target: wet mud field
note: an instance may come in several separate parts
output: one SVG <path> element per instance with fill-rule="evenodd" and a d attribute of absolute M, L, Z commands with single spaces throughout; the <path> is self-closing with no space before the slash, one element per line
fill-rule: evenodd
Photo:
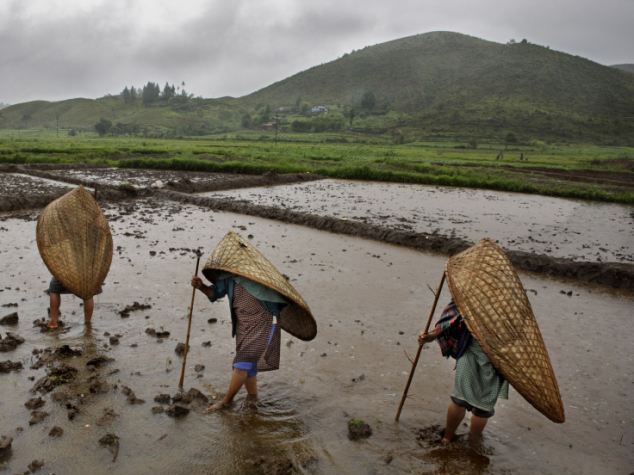
<path fill-rule="evenodd" d="M 634 297 L 620 292 L 522 274 L 559 381 L 568 421 L 561 426 L 549 422 L 512 390 L 508 401 L 500 400 L 481 447 L 469 447 L 463 438 L 447 448 L 436 445 L 453 381 L 452 362 L 443 359 L 435 343 L 425 348 L 399 424 L 393 421 L 410 365 L 404 353 L 415 354 L 417 337 L 433 299 L 426 285 L 437 286 L 446 257 L 250 216 L 222 212 L 156 198 L 103 204 L 114 234 L 115 255 L 103 293 L 97 297 L 92 327 L 84 327 L 79 298 L 62 296 L 63 331 L 42 333 L 36 321 L 46 317 L 48 275 L 35 245 L 35 210 L 0 214 L 0 260 L 5 270 L 0 279 L 0 317 L 18 312 L 18 324 L 1 325 L 0 360 L 12 362 L 0 375 L 0 437 L 12 447 L 2 451 L 0 470 L 20 474 L 42 463 L 41 473 L 73 474 L 88 473 L 513 473 L 629 473 L 634 465 L 634 434 L 631 412 L 631 389 L 634 382 L 631 319 Z M 291 280 L 308 302 L 317 318 L 319 333 L 312 343 L 283 335 L 281 370 L 259 375 L 261 401 L 255 406 L 247 404 L 242 393 L 230 411 L 204 416 L 200 409 L 223 392 L 228 381 L 233 349 L 226 300 L 212 304 L 196 295 L 184 398 L 176 391 L 181 361 L 174 348 L 184 339 L 191 289 L 188 282 L 196 262 L 192 250 L 200 247 L 206 255 L 230 228 L 251 239 Z M 352 418 L 364 419 L 373 429 L 368 439 L 349 441 L 347 423 Z"/>
<path fill-rule="evenodd" d="M 581 261 L 595 261 L 634 262 L 634 207 L 616 204 L 608 204 L 524 194 L 449 187 L 324 179 L 316 182 L 273 187 L 231 190 L 220 193 L 210 193 L 203 196 L 224 197 L 301 212 L 346 219 L 406 231 L 419 232 L 476 242 L 485 237 L 493 236 L 505 248 L 536 254 L 542 254 Z"/>

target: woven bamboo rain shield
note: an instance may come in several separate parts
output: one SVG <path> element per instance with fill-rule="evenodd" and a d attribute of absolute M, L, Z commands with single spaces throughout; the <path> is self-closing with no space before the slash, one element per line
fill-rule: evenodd
<path fill-rule="evenodd" d="M 36 233 L 38 249 L 45 264 L 53 276 L 71 292 L 83 299 L 87 299 L 97 294 L 110 268 L 113 250 L 112 239 L 108 223 L 97 202 L 90 193 L 81 186 L 50 203 L 42 212 L 38 219 Z"/>
<path fill-rule="evenodd" d="M 257 249 L 234 232 L 230 230 L 220 242 L 208 260 L 202 271 L 206 278 L 213 282 L 221 272 L 227 272 L 247 278 L 276 291 L 287 299 L 289 303 L 282 311 L 279 320 L 280 327 L 292 335 L 306 341 L 312 340 L 317 334 L 316 322 L 308 306 L 299 293 L 275 267 L 272 263 L 265 258 Z"/>
<path fill-rule="evenodd" d="M 554 372 L 547 351 L 525 291 L 517 274 L 502 249 L 486 238 L 476 245 L 450 258 L 446 267 L 447 280 L 454 300 L 470 331 L 487 355 L 494 366 L 525 399 L 552 421 L 562 423 L 565 419 L 563 405 Z"/>

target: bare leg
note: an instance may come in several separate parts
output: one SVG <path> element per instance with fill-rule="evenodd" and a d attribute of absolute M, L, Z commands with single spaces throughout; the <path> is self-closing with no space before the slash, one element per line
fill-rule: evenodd
<path fill-rule="evenodd" d="M 257 396 L 257 376 L 253 376 L 251 377 L 247 377 L 245 384 L 245 387 L 249 397 L 253 399 L 258 397 Z"/>
<path fill-rule="evenodd" d="M 447 415 L 446 425 L 441 443 L 446 444 L 450 443 L 455 437 L 455 432 L 460 424 L 464 418 L 466 410 L 463 407 L 459 406 L 452 401 L 451 401 L 448 408 Z"/>
<path fill-rule="evenodd" d="M 237 369 L 233 368 L 232 375 L 228 390 L 223 399 L 216 403 L 211 405 L 207 408 L 206 412 L 214 412 L 225 407 L 229 406 L 233 400 L 235 396 L 247 379 L 247 371 Z"/>
<path fill-rule="evenodd" d="M 91 323 L 91 319 L 93 314 L 94 306 L 94 300 L 91 296 L 91 298 L 84 300 L 84 310 L 85 324 L 89 325 Z"/>
<path fill-rule="evenodd" d="M 481 438 L 484 429 L 487 423 L 488 419 L 472 415 L 471 419 L 470 430 L 470 437 L 473 437 L 477 439 Z"/>
<path fill-rule="evenodd" d="M 50 320 L 47 324 L 48 328 L 55 329 L 57 328 L 59 324 L 58 319 L 59 321 L 59 311 L 61 303 L 61 297 L 59 293 L 50 292 L 49 296 L 50 304 Z"/>

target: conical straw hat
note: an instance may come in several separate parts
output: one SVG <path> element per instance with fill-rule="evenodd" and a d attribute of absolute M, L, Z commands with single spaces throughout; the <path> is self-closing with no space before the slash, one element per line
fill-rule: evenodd
<path fill-rule="evenodd" d="M 45 264 L 53 276 L 58 280 L 71 292 L 83 299 L 87 299 L 97 294 L 109 270 L 112 258 L 113 249 L 111 233 L 106 219 L 93 196 L 82 185 L 48 204 L 38 219 L 36 233 L 38 249 Z"/>
<path fill-rule="evenodd" d="M 311 340 L 316 336 L 317 330 L 316 322 L 308 306 L 301 296 L 282 274 L 252 245 L 240 237 L 237 233 L 230 231 L 220 242 L 208 260 L 202 271 L 206 278 L 213 282 L 221 272 L 229 272 L 249 279 L 276 291 L 290 302 L 282 311 L 279 320 L 280 327 L 294 336 L 306 341 Z"/>
<path fill-rule="evenodd" d="M 483 241 L 452 257 L 447 261 L 446 272 L 449 287 L 455 302 L 464 318 L 469 329 L 487 355 L 494 366 L 525 399 L 552 421 L 562 423 L 565 419 L 563 405 L 558 386 L 550 360 L 527 296 L 518 275 L 503 250 L 489 239 Z"/>

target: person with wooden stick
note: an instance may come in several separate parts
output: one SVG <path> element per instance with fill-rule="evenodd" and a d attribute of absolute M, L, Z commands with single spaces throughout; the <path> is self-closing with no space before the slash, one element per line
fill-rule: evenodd
<path fill-rule="evenodd" d="M 456 358 L 456 371 L 454 387 L 450 397 L 450 401 L 447 413 L 446 425 L 442 435 L 441 444 L 448 444 L 456 439 L 456 431 L 468 411 L 472 412 L 469 436 L 476 440 L 480 438 L 489 418 L 494 415 L 494 407 L 499 397 L 508 399 L 508 383 L 500 374 L 491 363 L 476 340 L 471 335 L 453 299 L 445 308 L 440 319 L 431 332 L 421 331 L 419 338 L 420 345 L 437 339 L 443 356 Z"/>
<path fill-rule="evenodd" d="M 212 412 L 229 407 L 240 389 L 245 385 L 248 401 L 257 401 L 257 372 L 279 369 L 281 338 L 280 327 L 305 340 L 313 339 L 316 333 L 316 325 L 308 307 L 296 291 L 268 260 L 254 247 L 233 232 L 229 232 L 218 246 L 203 269 L 203 274 L 213 284 L 207 285 L 197 276 L 192 276 L 191 285 L 205 294 L 213 302 L 228 296 L 232 323 L 232 337 L 236 337 L 236 349 L 229 386 L 224 398 L 208 407 L 207 412 Z"/>

